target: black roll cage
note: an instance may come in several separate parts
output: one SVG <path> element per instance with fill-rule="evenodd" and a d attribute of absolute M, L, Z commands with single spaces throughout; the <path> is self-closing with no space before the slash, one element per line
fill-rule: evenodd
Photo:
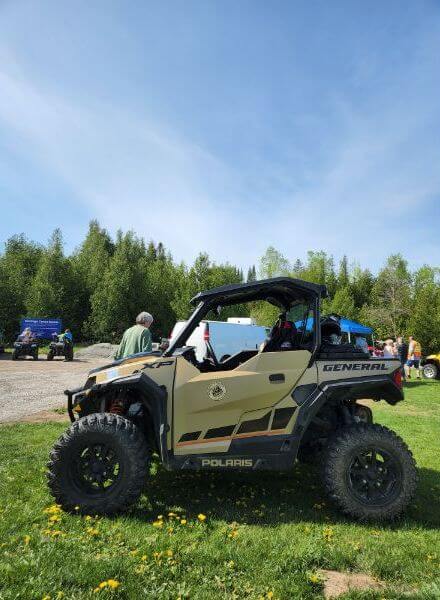
<path fill-rule="evenodd" d="M 197 305 L 184 327 L 167 349 L 163 352 L 162 356 L 167 357 L 172 356 L 176 349 L 183 347 L 191 334 L 211 309 L 220 306 L 226 306 L 259 300 L 264 300 L 287 311 L 292 301 L 296 298 L 310 298 L 313 302 L 313 316 L 314 346 L 312 352 L 312 362 L 321 344 L 320 317 L 320 298 L 328 296 L 326 286 L 311 283 L 296 279 L 285 277 L 278 277 L 249 283 L 223 286 L 199 293 L 190 302 Z"/>

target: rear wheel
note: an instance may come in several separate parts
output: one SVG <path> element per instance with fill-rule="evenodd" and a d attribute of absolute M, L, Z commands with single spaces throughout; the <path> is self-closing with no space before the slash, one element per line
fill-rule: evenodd
<path fill-rule="evenodd" d="M 33 356 L 33 360 L 37 361 L 38 359 L 38 349 L 34 351 L 32 355 Z"/>
<path fill-rule="evenodd" d="M 61 436 L 52 449 L 48 466 L 48 482 L 50 490 L 56 501 L 66 510 L 90 514 L 112 514 L 128 507 L 137 501 L 144 486 L 148 473 L 150 455 L 143 433 L 130 421 L 118 415 L 104 413 L 89 415 L 78 420 Z"/>
<path fill-rule="evenodd" d="M 438 376 L 438 366 L 433 363 L 429 363 L 424 365 L 422 370 L 424 378 L 432 380 L 437 378 Z"/>
<path fill-rule="evenodd" d="M 337 432 L 328 446 L 324 461 L 323 475 L 324 485 L 327 493 L 340 510 L 346 514 L 361 520 L 374 520 L 381 521 L 394 519 L 404 511 L 414 495 L 417 484 L 417 472 L 415 462 L 410 451 L 402 439 L 389 429 L 376 424 L 360 424 Z"/>
<path fill-rule="evenodd" d="M 47 360 L 49 361 L 53 360 L 54 356 L 53 352 L 51 351 L 49 351 L 47 355 Z"/>

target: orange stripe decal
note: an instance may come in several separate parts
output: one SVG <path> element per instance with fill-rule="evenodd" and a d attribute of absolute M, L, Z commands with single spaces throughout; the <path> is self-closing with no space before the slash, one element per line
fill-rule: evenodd
<path fill-rule="evenodd" d="M 265 431 L 261 431 L 238 434 L 231 436 L 221 437 L 217 438 L 203 439 L 192 441 L 178 442 L 175 447 L 188 446 L 198 444 L 214 443 L 218 442 L 227 441 L 231 441 L 235 439 L 240 439 L 261 436 L 265 436 L 282 435 L 288 432 L 284 429 L 276 429 L 278 430 Z"/>

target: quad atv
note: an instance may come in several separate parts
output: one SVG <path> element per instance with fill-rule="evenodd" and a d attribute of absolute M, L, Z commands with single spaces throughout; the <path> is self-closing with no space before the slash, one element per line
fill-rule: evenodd
<path fill-rule="evenodd" d="M 29 341 L 25 341 L 17 339 L 14 343 L 12 355 L 12 360 L 17 360 L 19 357 L 24 356 L 22 357 L 31 356 L 34 360 L 38 360 L 39 346 L 39 340 L 35 338 Z"/>
<path fill-rule="evenodd" d="M 72 424 L 53 446 L 48 467 L 49 487 L 56 501 L 66 509 L 93 514 L 112 514 L 136 502 L 145 486 L 152 454 L 156 453 L 168 470 L 291 470 L 298 457 L 319 457 L 325 491 L 342 512 L 357 519 L 388 520 L 403 513 L 415 492 L 417 477 L 415 462 L 405 443 L 393 431 L 372 422 L 371 408 L 357 402 L 361 399 L 384 400 L 392 406 L 403 399 L 399 360 L 375 359 L 350 345 L 339 344 L 338 323 L 333 319 L 320 321 L 320 300 L 327 295 L 326 287 L 294 279 L 283 277 L 236 285 L 227 285 L 200 293 L 191 301 L 196 308 L 184 328 L 164 352 L 136 355 L 91 371 L 83 387 L 66 391 L 68 411 Z M 260 350 L 244 350 L 219 363 L 214 351 L 202 362 L 197 361 L 194 349 L 184 344 L 200 322 L 212 310 L 219 316 L 221 307 L 247 303 L 267 302 L 279 308 L 281 314 Z"/>
<path fill-rule="evenodd" d="M 65 357 L 65 361 L 72 361 L 74 357 L 73 347 L 73 343 L 67 337 L 63 335 L 59 336 L 55 333 L 51 342 L 49 345 L 49 350 L 47 356 L 47 360 L 51 361 L 55 357 Z"/>

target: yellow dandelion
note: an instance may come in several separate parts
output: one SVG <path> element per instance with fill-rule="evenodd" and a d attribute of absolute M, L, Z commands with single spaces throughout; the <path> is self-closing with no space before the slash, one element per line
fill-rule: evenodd
<path fill-rule="evenodd" d="M 24 539 L 24 544 L 27 545 L 28 545 L 31 539 L 32 538 L 28 535 L 25 535 L 23 539 Z"/>
<path fill-rule="evenodd" d="M 314 573 L 316 574 L 310 574 L 308 577 L 308 581 L 314 585 L 321 583 L 321 580 L 318 574 Z"/>
<path fill-rule="evenodd" d="M 173 551 L 169 549 L 166 553 L 168 557 L 173 557 Z"/>
<path fill-rule="evenodd" d="M 93 527 L 88 527 L 86 530 L 88 534 L 92 537 L 95 537 L 99 535 L 99 530 Z"/>
<path fill-rule="evenodd" d="M 59 515 L 57 514 L 52 514 L 49 518 L 49 522 L 51 523 L 55 523 L 60 521 L 61 519 Z"/>
<path fill-rule="evenodd" d="M 43 600 L 51 600 L 51 596 L 49 595 L 44 595 L 42 599 Z"/>
<path fill-rule="evenodd" d="M 107 581 L 108 587 L 110 587 L 112 589 L 116 589 L 120 586 L 120 582 L 114 579 L 110 579 Z"/>
<path fill-rule="evenodd" d="M 198 514 L 198 519 L 200 522 L 204 522 L 205 521 L 207 517 L 203 513 L 199 513 L 201 514 Z"/>
<path fill-rule="evenodd" d="M 274 594 L 274 592 L 272 591 L 268 591 L 266 594 L 266 598 L 270 600 L 273 598 Z"/>
<path fill-rule="evenodd" d="M 143 554 L 145 555 L 142 555 L 140 560 L 142 561 L 146 561 L 147 559 L 147 555 Z"/>
<path fill-rule="evenodd" d="M 163 521 L 159 520 L 157 520 L 153 522 L 153 527 L 160 528 L 164 527 L 163 526 Z"/>
<path fill-rule="evenodd" d="M 182 525 L 186 525 L 187 524 L 187 520 L 185 519 L 181 519 L 180 522 Z"/>

